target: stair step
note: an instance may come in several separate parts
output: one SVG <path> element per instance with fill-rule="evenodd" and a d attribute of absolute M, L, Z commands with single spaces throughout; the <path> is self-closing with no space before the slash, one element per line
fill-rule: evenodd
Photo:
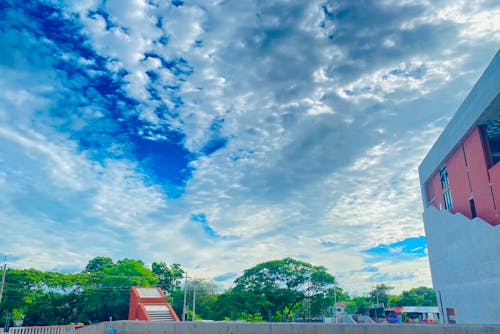
<path fill-rule="evenodd" d="M 152 322 L 153 321 L 159 322 L 164 321 L 175 321 L 174 317 L 173 317 L 168 309 L 166 310 L 152 310 L 148 311 L 148 314 Z"/>

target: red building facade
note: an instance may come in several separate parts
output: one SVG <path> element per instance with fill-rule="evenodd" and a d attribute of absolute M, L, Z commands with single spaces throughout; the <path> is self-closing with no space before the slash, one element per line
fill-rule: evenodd
<path fill-rule="evenodd" d="M 478 126 L 470 131 L 468 135 L 460 142 L 436 172 L 426 181 L 427 200 L 428 204 L 440 209 L 446 209 L 453 213 L 460 213 L 470 219 L 478 217 L 494 226 L 500 224 L 500 164 L 495 163 L 494 151 L 492 151 L 486 128 Z"/>

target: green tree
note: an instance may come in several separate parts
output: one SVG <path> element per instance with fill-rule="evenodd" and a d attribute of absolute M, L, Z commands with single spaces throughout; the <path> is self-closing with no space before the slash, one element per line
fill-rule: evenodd
<path fill-rule="evenodd" d="M 177 289 L 179 289 L 182 279 L 184 272 L 180 265 L 175 263 L 170 266 L 163 262 L 152 262 L 152 272 L 156 275 L 159 280 L 158 286 L 167 292 L 171 293 Z"/>
<path fill-rule="evenodd" d="M 223 320 L 223 318 L 217 318 L 217 314 L 215 306 L 219 295 L 217 292 L 219 288 L 216 284 L 210 281 L 202 279 L 198 279 L 189 281 L 187 287 L 187 306 L 191 313 L 193 306 L 193 296 L 195 288 L 196 290 L 196 318 L 200 319 Z M 180 312 L 177 314 L 182 314 L 183 299 L 184 291 L 182 290 L 177 290 L 180 292 L 175 295 L 174 301 L 178 301 L 173 304 L 174 310 L 176 305 Z M 188 319 L 191 320 L 192 313 Z"/>
<path fill-rule="evenodd" d="M 296 306 L 307 298 L 313 299 L 324 295 L 329 287 L 330 289 L 335 282 L 334 277 L 326 271 L 326 268 L 290 258 L 286 258 L 281 260 L 275 260 L 262 263 L 244 271 L 243 275 L 235 280 L 235 286 L 231 291 L 239 309 L 243 308 L 252 314 L 258 313 L 263 314 L 282 312 L 289 318 L 292 311 Z"/>
<path fill-rule="evenodd" d="M 85 268 L 83 272 L 86 273 L 100 273 L 109 268 L 113 267 L 114 263 L 112 259 L 108 257 L 101 256 L 93 258 L 89 261 Z"/>
<path fill-rule="evenodd" d="M 77 316 L 77 307 L 82 289 L 87 283 L 88 277 L 78 274 L 66 274 L 50 272 L 44 272 L 33 269 L 15 270 L 17 269 L 9 269 L 6 276 L 6 286 L 4 292 L 4 297 L 1 310 L 2 314 L 6 312 L 13 312 L 17 318 L 24 315 L 24 323 L 27 325 L 47 325 L 70 322 L 75 320 Z"/>
<path fill-rule="evenodd" d="M 0 314 L 3 318 L 7 312 L 13 312 L 17 315 L 24 315 L 24 324 L 29 325 L 47 325 L 66 324 L 72 322 L 81 322 L 91 323 L 108 320 L 112 316 L 114 320 L 127 319 L 128 313 L 130 290 L 132 286 L 156 286 L 159 280 L 141 261 L 128 259 L 124 259 L 115 263 L 107 257 L 98 257 L 91 260 L 81 273 L 67 274 L 40 271 L 33 269 L 16 270 L 9 269 L 6 276 L 6 284 L 0 309 Z"/>
<path fill-rule="evenodd" d="M 393 289 L 393 287 L 388 286 L 384 284 L 377 284 L 372 290 L 369 294 L 373 304 L 383 304 L 386 306 L 388 305 L 389 297 L 389 291 Z"/>
<path fill-rule="evenodd" d="M 355 296 L 346 302 L 346 311 L 351 314 L 368 314 L 369 307 L 371 307 L 372 303 L 370 299 L 370 297 L 359 296 Z"/>
<path fill-rule="evenodd" d="M 400 305 L 400 295 L 389 295 L 388 300 L 388 307 L 395 307 Z"/>
<path fill-rule="evenodd" d="M 158 282 L 158 278 L 149 269 L 145 267 L 142 261 L 130 259 L 124 259 L 111 266 L 107 266 L 99 273 L 92 276 L 92 284 L 85 289 L 85 306 L 81 315 L 81 321 L 90 321 L 94 322 L 107 321 L 111 317 L 115 320 L 122 320 L 128 318 L 128 312 L 131 286 L 143 286 L 147 287 L 156 286 Z"/>
<path fill-rule="evenodd" d="M 435 291 L 431 288 L 425 287 L 417 287 L 419 288 L 414 288 L 407 291 L 402 292 L 394 306 L 437 306 L 437 303 Z"/>

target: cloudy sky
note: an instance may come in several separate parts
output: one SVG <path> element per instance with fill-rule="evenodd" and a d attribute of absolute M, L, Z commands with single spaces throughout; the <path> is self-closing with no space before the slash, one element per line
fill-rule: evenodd
<path fill-rule="evenodd" d="M 3 0 L 0 9 L 0 255 L 6 255 L 9 266 L 71 272 L 80 271 L 91 257 L 101 256 L 181 263 L 193 276 L 212 279 L 226 287 L 244 269 L 266 260 L 289 256 L 327 267 L 348 291 L 361 294 L 379 282 L 394 286 L 396 291 L 431 283 L 423 225 L 417 166 L 500 46 L 500 6 L 497 1 L 418 0 L 350 1 L 133 0 L 29 1 Z"/>

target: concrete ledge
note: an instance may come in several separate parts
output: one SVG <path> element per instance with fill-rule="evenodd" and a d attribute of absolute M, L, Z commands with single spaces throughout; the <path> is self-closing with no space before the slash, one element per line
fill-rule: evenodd
<path fill-rule="evenodd" d="M 117 321 L 110 323 L 102 323 L 84 327 L 78 330 L 78 334 L 106 334 L 111 325 L 116 330 L 116 334 L 418 334 L 500 334 L 500 325 L 427 325 L 405 324 L 398 325 L 380 324 L 334 324 L 312 323 L 252 323 L 230 322 L 178 322 L 166 323 L 135 321 Z"/>

